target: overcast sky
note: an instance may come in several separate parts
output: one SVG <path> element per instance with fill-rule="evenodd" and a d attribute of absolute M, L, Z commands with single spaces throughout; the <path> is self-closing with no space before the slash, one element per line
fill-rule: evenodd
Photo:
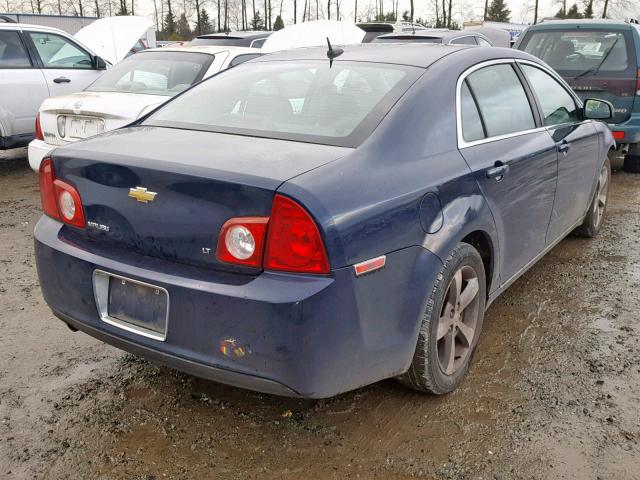
<path fill-rule="evenodd" d="M 452 17 L 456 22 L 478 19 L 482 16 L 484 5 L 484 0 L 454 0 Z M 506 0 L 511 12 L 511 20 L 515 23 L 529 23 L 533 21 L 533 11 L 532 7 L 534 0 Z M 415 17 L 430 18 L 434 16 L 432 6 L 434 0 L 414 0 L 415 8 Z M 559 9 L 559 0 L 539 0 L 539 18 L 550 16 Z M 153 0 L 136 0 L 136 14 L 154 16 Z M 343 20 L 353 19 L 354 0 L 341 0 L 341 16 Z M 293 0 L 284 0 L 283 9 L 283 18 L 286 24 L 293 22 Z M 363 20 L 370 4 L 372 12 L 375 5 L 375 0 L 358 0 L 358 9 L 359 15 Z M 409 0 L 399 0 L 398 10 L 401 12 L 410 8 Z M 272 0 L 272 5 L 274 20 L 280 5 L 279 0 Z M 215 16 L 215 4 L 213 0 L 206 4 L 211 16 Z M 594 5 L 595 15 L 601 15 L 601 1 L 595 0 Z M 298 0 L 298 22 L 302 14 L 304 0 Z M 385 0 L 385 11 L 391 11 L 393 7 L 393 0 Z M 256 8 L 261 10 L 265 0 L 257 0 Z M 579 9 L 583 10 L 583 0 L 578 0 Z M 251 0 L 247 0 L 247 8 L 251 11 Z M 320 4 L 326 6 L 326 0 L 320 0 Z M 572 4 L 573 0 L 567 0 L 568 7 Z M 332 17 L 336 14 L 332 7 Z M 177 0 L 179 6 L 183 3 Z M 311 0 L 313 5 L 315 5 L 315 0 Z M 617 0 L 610 0 L 612 4 Z M 331 2 L 335 6 L 335 0 Z"/>

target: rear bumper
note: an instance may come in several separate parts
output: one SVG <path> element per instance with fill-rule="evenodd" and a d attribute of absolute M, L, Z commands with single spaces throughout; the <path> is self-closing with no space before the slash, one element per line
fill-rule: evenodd
<path fill-rule="evenodd" d="M 157 349 L 151 348 L 108 333 L 104 331 L 90 326 L 54 310 L 53 314 L 70 326 L 91 336 L 130 353 L 141 356 L 173 368 L 199 377 L 242 388 L 250 389 L 281 396 L 298 397 L 298 393 L 279 383 L 263 378 L 231 371 L 199 363 L 164 352 Z"/>
<path fill-rule="evenodd" d="M 194 375 L 227 384 L 278 395 L 323 398 L 400 374 L 408 368 L 414 352 L 426 294 L 432 287 L 441 263 L 437 257 L 421 247 L 410 247 L 388 255 L 386 268 L 372 274 L 356 278 L 351 267 L 336 270 L 328 277 L 294 275 L 268 272 L 255 276 L 221 273 L 140 256 L 127 252 L 99 252 L 99 244 L 87 249 L 65 237 L 65 226 L 44 216 L 37 224 L 34 236 L 37 267 L 44 298 L 57 316 L 72 326 L 108 343 Z M 92 277 L 96 268 L 165 288 L 171 297 L 166 341 L 146 338 L 100 320 L 94 297 Z M 222 343 L 231 340 L 243 350 L 241 356 L 220 347 Z"/>
<path fill-rule="evenodd" d="M 57 147 L 48 144 L 44 141 L 35 139 L 29 143 L 28 148 L 28 158 L 30 167 L 36 172 L 39 172 L 39 168 L 42 161 L 52 150 Z"/>

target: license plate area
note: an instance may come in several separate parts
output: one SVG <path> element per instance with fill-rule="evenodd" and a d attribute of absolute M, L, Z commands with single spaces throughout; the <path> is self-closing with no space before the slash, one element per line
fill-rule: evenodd
<path fill-rule="evenodd" d="M 93 276 L 94 295 L 101 320 L 118 328 L 160 341 L 164 341 L 166 337 L 169 307 L 169 295 L 165 288 L 113 274 L 100 270 L 95 270 Z"/>
<path fill-rule="evenodd" d="M 72 115 L 63 116 L 65 125 L 64 134 L 64 138 L 82 139 L 90 137 L 104 132 L 104 120 L 100 118 L 78 116 Z"/>

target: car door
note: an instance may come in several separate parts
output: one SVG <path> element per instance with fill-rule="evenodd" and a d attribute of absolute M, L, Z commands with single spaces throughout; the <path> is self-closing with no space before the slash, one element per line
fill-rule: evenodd
<path fill-rule="evenodd" d="M 42 31 L 25 31 L 26 35 L 37 55 L 51 96 L 61 95 L 81 91 L 95 80 L 104 71 L 95 69 L 93 56 L 71 39 L 59 34 Z"/>
<path fill-rule="evenodd" d="M 596 131 L 592 121 L 583 119 L 579 106 L 569 89 L 564 86 L 548 71 L 537 65 L 521 62 L 519 64 L 536 98 L 543 116 L 542 120 L 557 148 L 558 180 L 553 211 L 547 240 L 549 243 L 566 234 L 580 222 L 587 209 L 599 169 L 597 154 L 600 151 Z"/>
<path fill-rule="evenodd" d="M 498 63 L 492 62 L 474 67 L 461 76 L 458 85 L 458 143 L 460 151 L 469 165 L 492 212 L 499 236 L 499 255 L 501 282 L 506 283 L 537 256 L 545 248 L 545 238 L 552 210 L 556 186 L 556 145 L 541 125 L 532 95 L 524 86 L 513 62 L 506 60 Z"/>
<path fill-rule="evenodd" d="M 35 127 L 35 117 L 41 102 L 49 95 L 43 74 L 39 69 L 35 68 L 19 31 L 2 29 L 0 33 L 0 135 L 3 139 L 0 142 L 5 149 L 24 145 L 33 138 Z"/>

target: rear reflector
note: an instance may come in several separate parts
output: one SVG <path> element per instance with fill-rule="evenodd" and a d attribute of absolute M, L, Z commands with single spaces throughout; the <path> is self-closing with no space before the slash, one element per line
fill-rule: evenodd
<path fill-rule="evenodd" d="M 612 131 L 612 134 L 615 140 L 620 140 L 624 139 L 625 135 L 625 132 L 623 131 Z"/>
<path fill-rule="evenodd" d="M 374 271 L 380 269 L 384 267 L 386 263 L 386 256 L 383 255 L 354 265 L 355 275 L 360 276 Z"/>
<path fill-rule="evenodd" d="M 640 95 L 640 67 L 637 71 L 636 84 L 636 95 Z"/>
<path fill-rule="evenodd" d="M 63 181 L 56 178 L 52 160 L 46 157 L 41 163 L 39 173 L 39 177 L 41 200 L 44 213 L 52 218 L 83 229 L 86 225 L 81 198 L 77 190 L 71 185 Z"/>

